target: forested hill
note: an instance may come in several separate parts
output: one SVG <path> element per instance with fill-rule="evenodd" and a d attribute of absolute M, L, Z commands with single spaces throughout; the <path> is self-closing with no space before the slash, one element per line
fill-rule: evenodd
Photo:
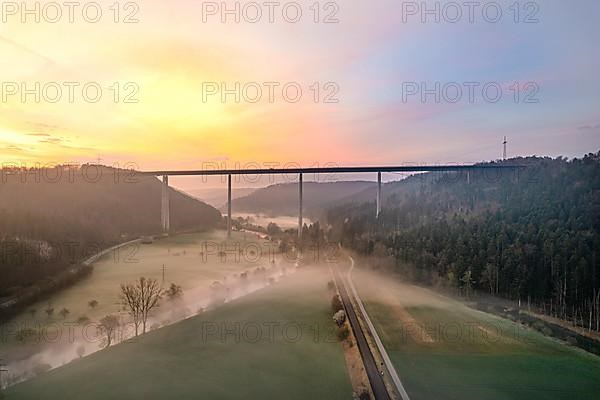
<path fill-rule="evenodd" d="M 44 277 L 51 276 L 65 269 L 72 262 L 71 258 L 79 259 L 83 254 L 84 249 L 104 248 L 116 243 L 143 235 L 161 233 L 161 182 L 153 177 L 136 175 L 106 167 L 83 166 L 70 168 L 57 168 L 37 170 L 2 170 L 2 178 L 0 182 L 0 239 L 2 246 L 0 293 L 8 288 L 30 284 Z M 170 223 L 173 231 L 215 228 L 221 222 L 221 213 L 214 208 L 171 188 Z M 53 260 L 44 253 L 49 242 L 60 248 L 62 255 Z M 69 246 L 74 248 L 75 257 L 67 257 Z"/>
<path fill-rule="evenodd" d="M 527 165 L 519 174 L 504 172 L 499 175 L 492 172 L 472 174 L 469 184 L 466 174 L 423 174 L 384 186 L 385 200 L 380 220 L 375 219 L 374 203 L 340 206 L 328 211 L 328 222 L 333 223 L 332 240 L 338 240 L 364 254 L 376 254 L 396 260 L 396 268 L 406 265 L 412 266 L 411 272 L 415 278 L 425 282 L 447 284 L 459 288 L 467 294 L 474 289 L 484 290 L 493 294 L 531 302 L 544 308 L 550 314 L 591 324 L 598 330 L 600 310 L 600 153 L 588 155 L 581 159 L 520 158 L 506 161 Z"/>
<path fill-rule="evenodd" d="M 273 185 L 257 190 L 250 194 L 232 201 L 234 209 L 243 212 L 262 213 L 275 216 L 289 215 L 296 216 L 298 212 L 298 183 L 285 183 Z M 324 183 L 308 182 L 303 182 L 303 204 L 307 215 L 314 216 L 324 209 L 365 190 L 376 186 L 375 182 L 357 181 L 344 181 L 342 182 L 328 182 Z"/>

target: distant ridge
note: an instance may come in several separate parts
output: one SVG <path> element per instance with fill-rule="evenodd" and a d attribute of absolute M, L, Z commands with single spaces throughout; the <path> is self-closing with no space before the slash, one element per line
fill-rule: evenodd
<path fill-rule="evenodd" d="M 236 211 L 255 213 L 262 213 L 271 216 L 296 216 L 298 211 L 298 183 L 284 183 L 269 186 L 265 188 L 259 189 L 248 195 L 232 201 L 233 206 Z M 304 206 L 307 216 L 314 216 L 331 205 L 335 204 L 343 199 L 369 189 L 375 190 L 377 183 L 366 181 L 342 181 L 338 182 L 304 182 L 303 186 L 304 194 Z"/>
<path fill-rule="evenodd" d="M 206 203 L 218 209 L 223 210 L 226 208 L 227 196 L 227 189 L 225 186 L 222 188 L 217 188 L 205 189 L 201 188 L 193 189 L 187 189 L 185 192 L 197 199 Z M 232 198 L 235 199 L 246 196 L 257 190 L 256 188 L 234 188 L 232 190 Z"/>

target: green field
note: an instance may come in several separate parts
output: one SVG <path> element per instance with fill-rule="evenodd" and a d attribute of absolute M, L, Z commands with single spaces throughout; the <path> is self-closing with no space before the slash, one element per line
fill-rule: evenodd
<path fill-rule="evenodd" d="M 354 280 L 371 318 L 406 389 L 412 400 L 449 399 L 488 399 L 492 400 L 509 399 L 600 399 L 600 358 L 541 335 L 510 321 L 471 309 L 456 301 L 440 296 L 429 290 L 398 283 L 360 271 L 355 271 Z M 381 296 L 382 290 L 391 295 Z"/>
<path fill-rule="evenodd" d="M 133 281 L 143 276 L 162 281 L 164 264 L 165 268 L 165 287 L 172 282 L 182 286 L 188 315 L 197 312 L 203 299 L 210 297 L 210 284 L 217 280 L 223 282 L 244 271 L 252 271 L 258 267 L 270 267 L 285 264 L 277 254 L 274 263 L 270 262 L 269 255 L 273 253 L 272 245 L 250 233 L 234 232 L 232 239 L 228 240 L 224 231 L 214 231 L 203 233 L 184 234 L 161 239 L 151 244 L 130 245 L 122 249 L 109 252 L 96 262 L 92 273 L 78 282 L 28 307 L 19 315 L 5 323 L 0 340 L 0 355 L 18 377 L 40 364 L 60 365 L 76 356 L 75 349 L 84 344 L 86 355 L 99 349 L 99 343 L 66 343 L 67 324 L 77 322 L 82 316 L 96 322 L 108 314 L 119 314 L 121 308 L 119 297 L 120 284 Z M 60 343 L 36 339 L 35 335 L 24 343 L 19 342 L 17 332 L 24 328 L 40 332 L 47 328 L 51 331 L 58 325 L 63 333 Z M 236 261 L 235 254 L 227 253 L 225 263 L 212 244 L 226 244 L 232 250 L 236 243 L 248 252 L 256 248 L 248 245 L 257 244 L 261 246 L 263 253 L 259 260 L 243 253 Z M 160 325 L 182 318 L 169 315 L 159 316 L 156 323 Z M 157 313 L 168 312 L 169 303 L 165 302 Z M 58 313 L 65 307 L 71 312 L 64 318 Z M 55 312 L 50 317 L 44 312 L 51 305 Z M 93 299 L 99 304 L 92 309 L 88 304 Z M 76 329 L 75 336 L 80 339 L 81 333 Z M 28 313 L 31 309 L 36 310 L 35 314 Z"/>
<path fill-rule="evenodd" d="M 134 399 L 198 398 L 217 399 L 351 399 L 352 391 L 341 344 L 327 336 L 333 330 L 326 284 L 329 275 L 321 269 L 317 274 L 316 267 L 310 270 L 302 270 L 289 276 L 273 286 L 171 326 L 154 331 L 129 343 L 123 343 L 76 361 L 26 382 L 9 388 L 6 393 L 7 399 L 107 399 L 111 398 Z M 239 342 L 233 332 L 222 338 L 221 323 L 236 333 L 235 324 L 240 323 Z M 302 332 L 298 339 L 298 325 Z M 319 336 L 314 336 L 319 326 Z M 211 334 L 217 325 L 217 333 Z M 268 325 L 273 327 L 271 335 Z M 256 325 L 266 328 L 255 329 Z"/>

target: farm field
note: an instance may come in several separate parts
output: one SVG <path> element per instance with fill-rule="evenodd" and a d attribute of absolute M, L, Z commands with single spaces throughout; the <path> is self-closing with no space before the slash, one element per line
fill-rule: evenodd
<path fill-rule="evenodd" d="M 461 303 L 437 294 L 431 290 L 404 283 L 362 270 L 354 270 L 353 278 L 367 310 L 408 393 L 413 400 L 443 399 L 574 399 L 597 399 L 600 392 L 600 358 L 537 333 L 511 321 L 472 309 Z"/>
<path fill-rule="evenodd" d="M 293 399 L 348 399 L 352 397 L 352 390 L 345 364 L 342 346 L 331 334 L 334 328 L 330 315 L 329 296 L 326 286 L 329 276 L 326 268 L 311 267 L 300 270 L 265 289 L 173 325 L 156 330 L 129 342 L 122 343 L 41 375 L 29 381 L 10 387 L 5 394 L 8 399 L 31 399 L 48 398 L 75 399 L 104 399 L 118 392 L 120 398 L 138 399 L 193 398 L 226 399 L 236 398 Z"/>
<path fill-rule="evenodd" d="M 50 297 L 30 306 L 19 315 L 4 324 L 0 342 L 0 354 L 15 376 L 26 375 L 40 365 L 55 367 L 70 361 L 76 357 L 76 348 L 83 344 L 86 354 L 99 350 L 99 344 L 86 341 L 81 343 L 71 340 L 66 343 L 65 336 L 71 324 L 83 325 L 96 322 L 105 316 L 111 314 L 127 318 L 119 301 L 120 284 L 134 281 L 143 276 L 162 282 L 164 264 L 164 287 L 173 283 L 182 286 L 186 308 L 177 315 L 172 315 L 166 302 L 159 310 L 152 325 L 163 325 L 196 313 L 205 306 L 210 296 L 210 285 L 217 280 L 234 288 L 237 276 L 246 271 L 252 271 L 259 267 L 282 269 L 286 265 L 270 243 L 251 233 L 234 232 L 232 239 L 228 240 L 224 231 L 184 234 L 156 240 L 151 244 L 134 244 L 109 252 L 96 262 L 92 273 L 77 283 L 54 294 Z M 238 296 L 260 287 L 263 281 L 251 287 L 245 287 L 243 291 L 232 290 L 231 296 Z M 18 332 L 28 328 L 33 333 L 24 340 L 20 340 Z M 222 245 L 228 247 L 225 260 L 220 253 Z M 46 336 L 54 339 L 57 331 L 60 335 L 59 341 L 45 340 Z M 236 243 L 243 253 L 238 254 L 234 251 Z M 59 313 L 64 308 L 70 312 L 64 316 Z M 94 307 L 89 306 L 91 301 L 97 302 Z M 54 309 L 51 315 L 46 312 L 50 308 Z M 75 329 L 75 336 L 82 333 Z"/>

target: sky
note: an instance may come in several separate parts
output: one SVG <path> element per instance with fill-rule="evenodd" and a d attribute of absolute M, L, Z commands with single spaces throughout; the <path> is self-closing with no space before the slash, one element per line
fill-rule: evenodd
<path fill-rule="evenodd" d="M 72 10 L 63 3 L 35 2 L 2 2 L 0 29 L 0 157 L 4 163 L 34 163 L 94 162 L 142 169 L 197 169 L 215 167 L 239 168 L 254 166 L 401 165 L 411 163 L 465 163 L 501 158 L 503 136 L 508 136 L 508 155 L 578 156 L 600 150 L 600 56 L 598 49 L 600 2 L 592 0 L 520 2 L 513 1 L 482 2 L 471 10 L 461 3 L 437 2 L 439 13 L 424 13 L 435 9 L 436 2 L 403 2 L 398 0 L 318 2 L 237 2 L 239 21 L 222 9 L 236 10 L 236 2 L 166 1 L 120 2 L 100 0 L 92 4 L 82 2 Z"/>

